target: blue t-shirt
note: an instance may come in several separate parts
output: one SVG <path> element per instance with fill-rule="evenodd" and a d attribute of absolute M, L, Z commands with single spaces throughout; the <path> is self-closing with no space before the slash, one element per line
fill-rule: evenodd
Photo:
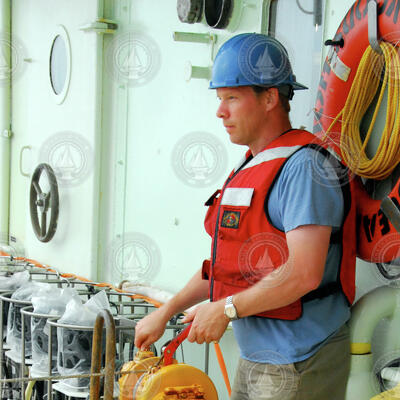
<path fill-rule="evenodd" d="M 343 293 L 337 293 L 320 299 L 316 299 L 303 303 L 303 312 L 301 318 L 293 321 L 255 317 L 246 317 L 233 322 L 233 330 L 240 349 L 241 357 L 250 361 L 280 364 L 291 363 L 304 360 L 315 354 L 318 350 L 350 317 L 350 309 Z M 311 224 L 331 226 L 334 233 L 342 224 L 344 210 L 342 193 L 335 170 L 323 155 L 312 149 L 308 148 L 299 150 L 285 164 L 271 192 L 268 202 L 268 211 L 273 225 L 283 231 L 287 232 L 303 225 Z M 323 279 L 320 286 L 336 280 L 341 256 L 341 244 L 330 244 Z"/>

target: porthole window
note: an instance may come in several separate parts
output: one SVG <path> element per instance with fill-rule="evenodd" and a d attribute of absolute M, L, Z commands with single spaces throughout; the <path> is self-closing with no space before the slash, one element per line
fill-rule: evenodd
<path fill-rule="evenodd" d="M 50 78 L 53 90 L 57 96 L 60 94 L 65 86 L 67 74 L 67 62 L 68 62 L 65 43 L 62 37 L 59 34 L 54 40 L 51 51 L 50 60 Z"/>
<path fill-rule="evenodd" d="M 57 104 L 61 104 L 64 100 L 68 91 L 70 76 L 71 57 L 69 37 L 64 27 L 60 25 L 57 29 L 57 31 L 53 37 L 50 53 L 49 66 L 49 73 L 51 89 L 56 98 Z"/>

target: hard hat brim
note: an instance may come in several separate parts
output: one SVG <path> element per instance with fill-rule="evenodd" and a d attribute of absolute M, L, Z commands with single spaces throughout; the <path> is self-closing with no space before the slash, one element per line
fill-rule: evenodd
<path fill-rule="evenodd" d="M 216 89 L 226 87 L 235 87 L 254 86 L 264 86 L 262 85 L 252 85 L 248 83 L 227 84 L 226 83 L 224 84 L 216 85 L 211 82 L 210 81 L 209 89 Z M 308 87 L 297 82 L 295 83 L 290 83 L 290 84 L 293 88 L 293 90 L 305 90 L 309 89 Z M 271 87 L 273 86 L 268 86 Z"/>
<path fill-rule="evenodd" d="M 309 89 L 308 87 L 304 85 L 297 82 L 292 84 L 294 90 L 304 90 Z"/>

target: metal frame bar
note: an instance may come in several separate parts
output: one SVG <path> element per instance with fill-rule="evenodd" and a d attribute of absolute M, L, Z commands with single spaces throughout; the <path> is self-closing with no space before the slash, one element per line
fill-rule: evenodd
<path fill-rule="evenodd" d="M 368 39 L 371 46 L 375 52 L 381 55 L 384 54 L 379 44 L 378 37 L 378 21 L 377 8 L 377 4 L 376 0 L 369 0 L 368 3 Z"/>

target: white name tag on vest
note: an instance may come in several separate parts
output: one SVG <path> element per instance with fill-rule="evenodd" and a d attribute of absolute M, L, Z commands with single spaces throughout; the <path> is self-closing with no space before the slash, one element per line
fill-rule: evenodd
<path fill-rule="evenodd" d="M 252 197 L 254 192 L 254 188 L 232 188 L 230 187 L 225 189 L 221 202 L 221 205 L 239 206 L 243 206 L 247 207 L 250 206 Z"/>

